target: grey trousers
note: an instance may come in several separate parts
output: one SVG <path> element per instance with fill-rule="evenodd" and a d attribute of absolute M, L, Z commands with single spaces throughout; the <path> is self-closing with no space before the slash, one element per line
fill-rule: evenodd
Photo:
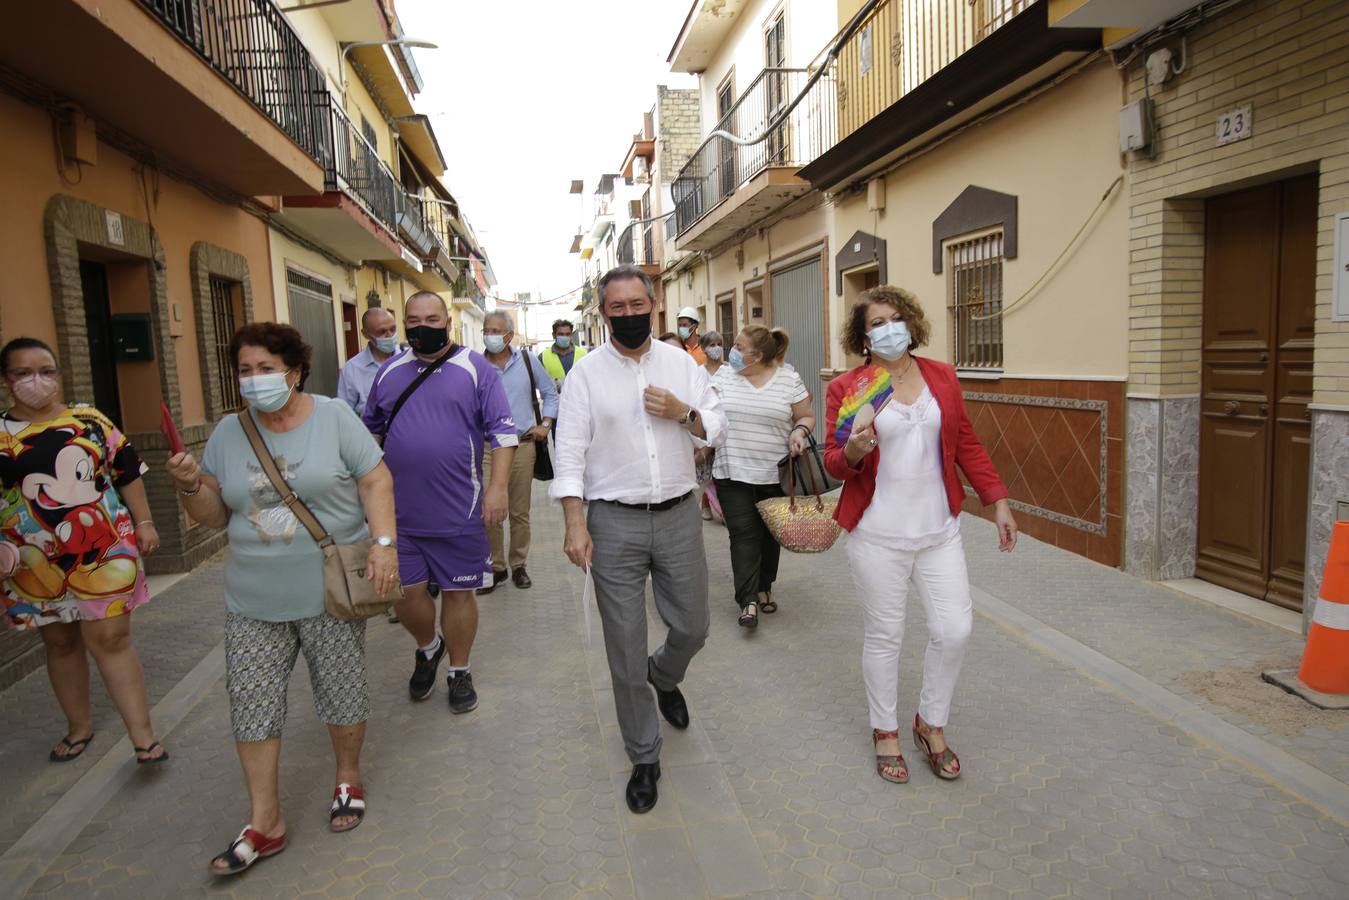
<path fill-rule="evenodd" d="M 602 623 L 615 700 L 616 713 L 627 754 L 634 764 L 655 762 L 659 759 L 661 740 L 655 696 L 648 684 L 648 653 L 645 584 L 650 574 L 656 608 L 668 631 L 665 641 L 651 656 L 650 679 L 663 690 L 671 690 L 683 680 L 690 661 L 704 645 L 709 631 L 708 578 L 699 505 L 693 497 L 670 509 L 657 512 L 628 509 L 600 500 L 589 505 L 588 524 L 593 543 L 592 568 L 597 606 Z"/>

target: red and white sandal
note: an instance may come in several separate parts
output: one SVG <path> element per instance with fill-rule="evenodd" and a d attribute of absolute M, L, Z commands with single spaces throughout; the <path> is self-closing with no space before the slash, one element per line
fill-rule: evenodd
<path fill-rule="evenodd" d="M 330 808 L 330 830 L 334 832 L 343 832 L 352 830 L 362 823 L 366 807 L 362 788 L 345 783 L 339 783 L 335 789 L 333 802 Z M 340 826 L 334 824 L 338 818 L 354 816 L 356 821 Z"/>
<path fill-rule="evenodd" d="M 249 825 L 245 827 L 225 852 L 213 858 L 209 866 L 210 871 L 217 876 L 221 876 L 237 874 L 252 866 L 257 860 L 278 854 L 286 848 L 287 839 L 285 834 L 270 839 Z M 219 868 L 215 863 L 223 861 L 229 864 L 227 868 Z"/>

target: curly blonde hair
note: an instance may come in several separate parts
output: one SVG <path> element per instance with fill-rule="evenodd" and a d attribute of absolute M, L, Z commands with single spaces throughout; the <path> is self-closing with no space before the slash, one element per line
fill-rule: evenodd
<path fill-rule="evenodd" d="M 870 357 L 866 346 L 867 332 L 867 308 L 874 303 L 886 304 L 895 309 L 905 320 L 913 340 L 912 348 L 926 345 L 930 332 L 930 326 L 915 295 L 905 289 L 890 285 L 882 285 L 864 290 L 852 308 L 842 332 L 842 342 L 845 349 L 855 356 Z"/>

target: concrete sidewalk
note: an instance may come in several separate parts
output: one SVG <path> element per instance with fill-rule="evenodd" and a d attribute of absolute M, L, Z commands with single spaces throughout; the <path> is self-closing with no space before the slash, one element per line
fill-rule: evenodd
<path fill-rule="evenodd" d="M 467 717 L 448 714 L 442 681 L 431 701 L 413 705 L 405 695 L 413 648 L 401 628 L 373 619 L 367 630 L 374 711 L 364 760 L 370 812 L 361 828 L 341 836 L 326 832 L 332 762 L 325 731 L 314 718 L 305 676 L 297 672 L 281 766 L 291 847 L 233 881 L 212 881 L 205 865 L 243 826 L 246 806 L 213 648 L 220 635 L 219 565 L 205 566 L 137 614 L 137 643 L 150 671 L 154 700 L 181 722 L 165 736 L 174 760 L 148 773 L 119 754 L 120 723 L 103 702 L 97 740 L 81 763 L 51 767 L 44 758 L 62 725 L 41 672 L 0 696 L 11 795 L 0 823 L 0 893 L 64 896 L 157 897 L 226 893 L 244 897 L 333 896 L 697 898 L 738 896 L 949 897 L 1343 897 L 1349 895 L 1349 830 L 1338 812 L 1349 803 L 1349 716 L 1308 715 L 1297 700 L 1257 680 L 1262 666 L 1296 660 L 1302 642 L 1283 630 L 1176 594 L 1026 538 L 1012 557 L 999 556 L 987 522 L 964 522 L 979 615 L 949 732 L 966 774 L 950 785 L 933 778 L 902 734 L 914 776 L 907 786 L 888 785 L 874 774 L 860 670 L 861 623 L 841 543 L 820 557 L 784 555 L 778 612 L 750 634 L 735 626 L 725 529 L 710 524 L 704 531 L 713 577 L 713 629 L 684 686 L 695 722 L 685 734 L 667 729 L 659 807 L 647 816 L 631 816 L 621 797 L 629 768 L 618 738 L 596 615 L 581 606 L 581 575 L 561 557 L 560 513 L 540 500 L 536 505 L 532 591 L 504 587 L 484 600 L 473 668 L 482 706 Z M 915 708 L 925 627 L 916 603 L 906 640 L 900 708 Z"/>

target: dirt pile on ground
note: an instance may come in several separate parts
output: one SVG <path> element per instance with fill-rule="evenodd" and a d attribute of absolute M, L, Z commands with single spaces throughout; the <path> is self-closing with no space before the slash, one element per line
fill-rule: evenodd
<path fill-rule="evenodd" d="M 1349 711 L 1323 710 L 1261 679 L 1261 672 L 1276 669 L 1297 669 L 1298 661 L 1282 660 L 1254 666 L 1226 667 L 1209 671 L 1187 672 L 1180 676 L 1179 682 L 1188 691 L 1210 702 L 1238 713 L 1277 734 L 1294 737 L 1308 729 L 1341 727 L 1349 720 Z"/>

